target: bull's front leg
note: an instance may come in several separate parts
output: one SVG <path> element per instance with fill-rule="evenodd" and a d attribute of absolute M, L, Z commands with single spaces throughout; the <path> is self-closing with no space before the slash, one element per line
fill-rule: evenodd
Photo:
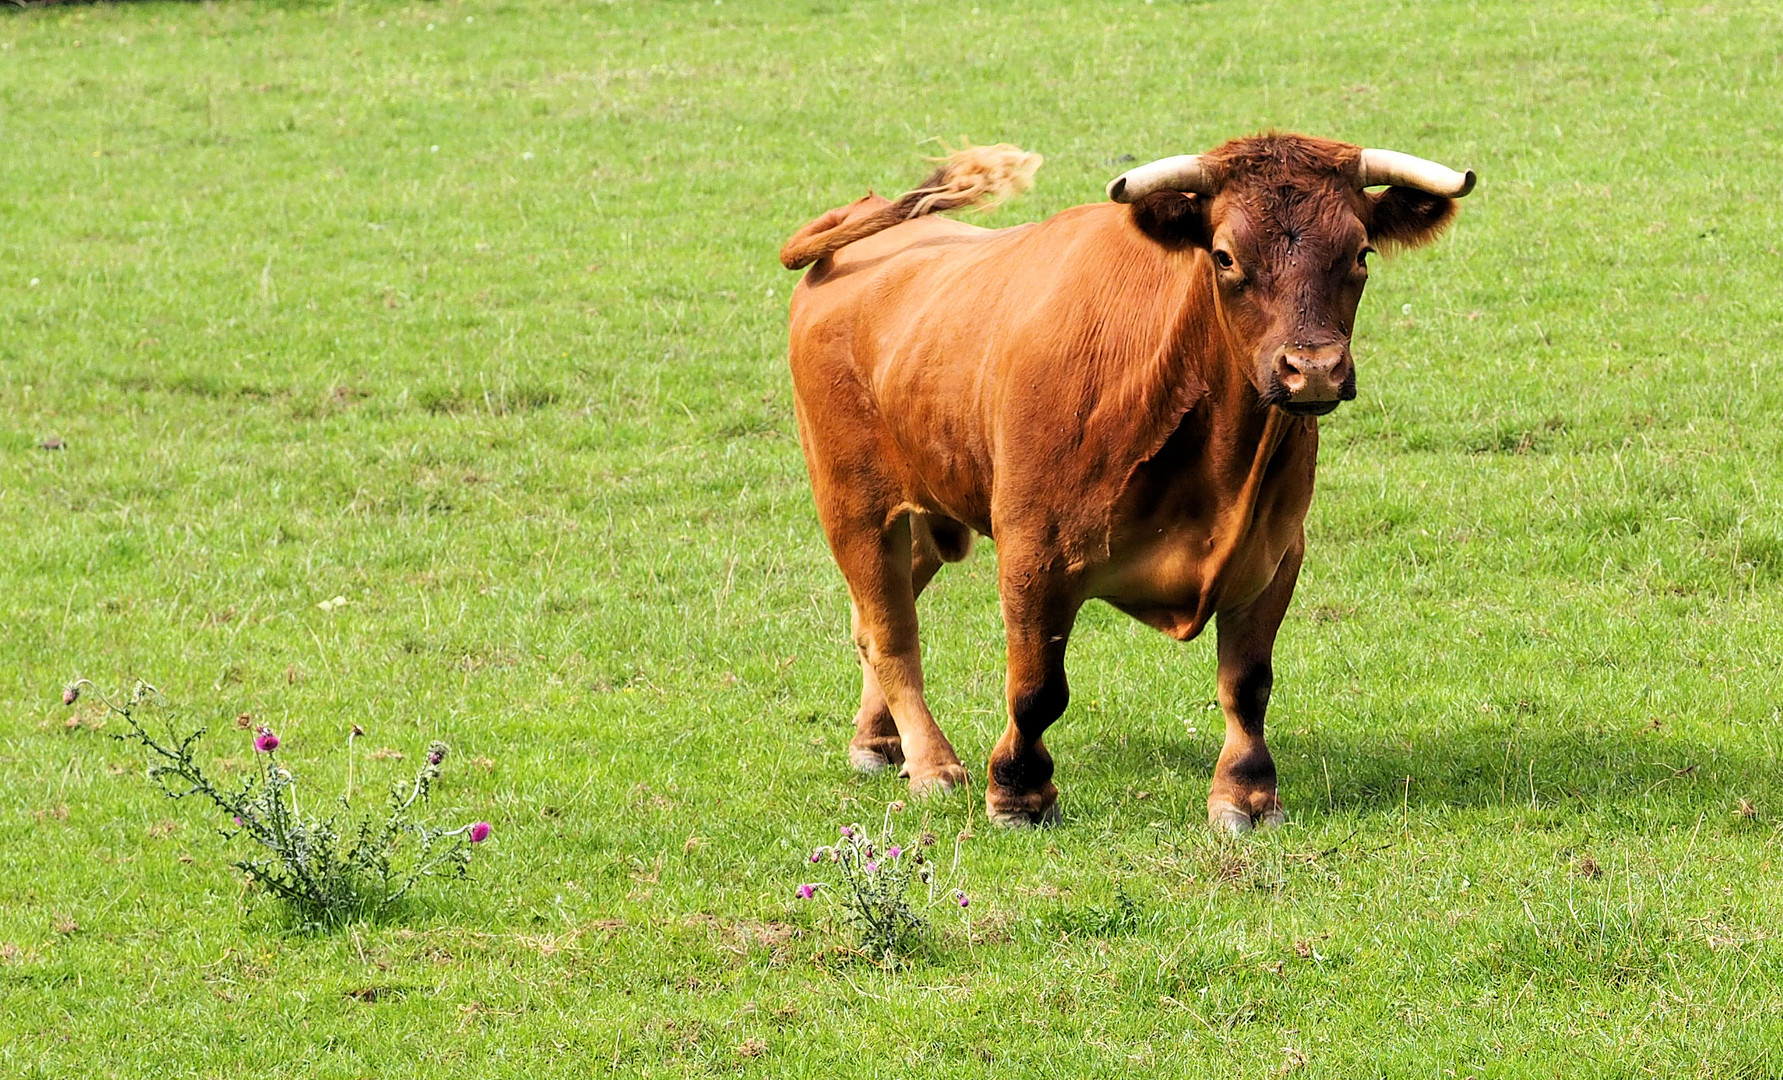
<path fill-rule="evenodd" d="M 997 824 L 1015 828 L 1055 824 L 1059 821 L 1053 759 L 1041 740 L 1044 731 L 1065 712 L 1069 697 L 1064 661 L 1068 639 L 1080 602 L 1074 582 L 1027 565 L 1007 546 L 999 552 L 1000 588 L 1006 628 L 1008 667 L 1006 691 L 1009 713 L 1006 729 L 990 757 L 986 795 L 986 815 Z"/>
<path fill-rule="evenodd" d="M 1286 820 L 1277 791 L 1277 772 L 1264 738 L 1265 716 L 1273 684 L 1272 655 L 1275 637 L 1290 601 L 1302 560 L 1304 539 L 1299 537 L 1284 556 L 1272 582 L 1246 606 L 1217 613 L 1218 652 L 1218 697 L 1225 721 L 1225 741 L 1216 764 L 1208 804 L 1208 823 L 1216 830 L 1242 835 L 1257 825 L 1274 826 Z"/>

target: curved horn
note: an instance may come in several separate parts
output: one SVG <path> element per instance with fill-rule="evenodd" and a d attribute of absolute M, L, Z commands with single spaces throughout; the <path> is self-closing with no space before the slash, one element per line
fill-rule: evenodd
<path fill-rule="evenodd" d="M 1364 149 L 1359 158 L 1357 168 L 1358 187 L 1389 185 L 1407 187 L 1450 198 L 1459 198 L 1468 194 L 1475 186 L 1476 179 L 1474 171 L 1458 172 L 1438 163 L 1395 151 L 1376 149 Z"/>
<path fill-rule="evenodd" d="M 1203 166 L 1200 155 L 1181 155 L 1162 159 L 1128 170 L 1109 183 L 1107 193 L 1110 200 L 1120 203 L 1130 203 L 1155 191 L 1170 190 L 1207 195 L 1212 193 L 1212 179 Z"/>

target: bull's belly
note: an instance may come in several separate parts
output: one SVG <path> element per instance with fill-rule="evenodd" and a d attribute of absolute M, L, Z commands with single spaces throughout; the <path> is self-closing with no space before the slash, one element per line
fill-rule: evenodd
<path fill-rule="evenodd" d="M 1222 560 L 1206 534 L 1152 543 L 1115 560 L 1089 580 L 1090 594 L 1178 640 L 1192 640 L 1218 611 L 1249 603 L 1271 583 L 1288 545 L 1269 537 L 1247 536 L 1227 559 Z"/>
<path fill-rule="evenodd" d="M 992 534 L 988 452 L 961 435 L 965 426 L 954 416 L 943 417 L 906 406 L 886 422 L 897 452 L 881 462 L 900 489 L 905 508 L 956 520 L 987 536 Z M 930 423 L 930 436 L 924 439 L 919 433 L 924 422 Z M 880 416 L 886 416 L 886 406 L 882 404 Z"/>

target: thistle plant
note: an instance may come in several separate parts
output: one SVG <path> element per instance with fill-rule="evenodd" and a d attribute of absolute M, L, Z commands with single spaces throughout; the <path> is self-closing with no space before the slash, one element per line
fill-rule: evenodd
<path fill-rule="evenodd" d="M 330 814 L 306 813 L 299 806 L 297 778 L 279 761 L 280 738 L 269 726 L 254 727 L 252 741 L 256 767 L 237 788 L 219 787 L 198 764 L 195 749 L 206 732 L 201 726 L 181 736 L 168 719 L 160 736 L 144 725 L 141 714 L 153 706 L 165 718 L 166 703 L 159 689 L 141 681 L 114 702 L 84 678 L 64 688 L 63 703 L 70 706 L 88 689 L 112 712 L 124 720 L 128 730 L 112 737 L 138 745 L 148 754 L 148 777 L 170 799 L 197 797 L 212 804 L 229 824 L 218 829 L 226 840 L 245 840 L 254 845 L 253 853 L 234 862 L 258 887 L 282 900 L 296 917 L 310 925 L 332 925 L 358 918 L 376 918 L 387 913 L 426 877 L 465 878 L 474 846 L 488 840 L 491 830 L 486 821 L 440 830 L 410 818 L 427 799 L 449 751 L 445 742 L 432 742 L 413 780 L 393 785 L 381 813 L 362 814 L 354 812 L 351 759 L 347 787 Z M 349 757 L 361 730 L 356 724 L 348 736 Z"/>
<path fill-rule="evenodd" d="M 808 857 L 809 864 L 832 867 L 837 879 L 834 883 L 814 882 L 800 884 L 794 894 L 807 902 L 826 892 L 833 898 L 845 921 L 855 930 L 861 950 L 891 961 L 895 954 L 911 950 L 929 931 L 928 911 L 941 904 L 967 909 L 971 900 L 963 890 L 946 886 L 931 854 L 937 839 L 926 831 L 913 843 L 899 843 L 893 835 L 890 808 L 878 837 L 868 835 L 859 823 L 841 826 L 837 842 L 816 848 Z M 949 878 L 958 868 L 957 843 Z"/>

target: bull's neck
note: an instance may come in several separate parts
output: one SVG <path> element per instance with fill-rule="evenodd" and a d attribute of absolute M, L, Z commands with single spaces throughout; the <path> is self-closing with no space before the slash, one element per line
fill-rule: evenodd
<path fill-rule="evenodd" d="M 1221 504 L 1242 507 L 1247 522 L 1269 461 L 1295 421 L 1264 403 L 1242 366 L 1249 362 L 1224 329 L 1210 256 L 1196 249 L 1168 251 L 1141 235 L 1125 218 L 1111 215 L 1105 251 L 1116 272 L 1100 274 L 1093 315 L 1114 332 L 1104 335 L 1101 402 L 1086 441 L 1102 448 L 1119 468 L 1137 469 L 1163 451 L 1174 434 L 1196 445 L 1196 460 L 1216 465 L 1210 480 Z M 1121 313 L 1120 320 L 1107 319 L 1106 312 Z"/>
<path fill-rule="evenodd" d="M 1211 617 L 1223 593 L 1221 586 L 1234 557 L 1253 527 L 1258 503 L 1271 462 L 1298 420 L 1266 404 L 1245 371 L 1255 351 L 1233 341 L 1220 315 L 1219 301 L 1209 259 L 1193 253 L 1184 311 L 1177 321 L 1176 338 L 1167 351 L 1177 368 L 1164 376 L 1173 380 L 1196 378 L 1207 388 L 1203 400 L 1182 422 L 1198 424 L 1205 442 L 1205 459 L 1215 465 L 1210 478 L 1217 489 L 1219 510 L 1212 529 L 1199 602 L 1193 624 L 1198 629 Z"/>
<path fill-rule="evenodd" d="M 1251 503 L 1265 467 L 1282 440 L 1289 418 L 1278 409 L 1265 404 L 1246 370 L 1256 350 L 1247 343 L 1237 342 L 1225 323 L 1210 258 L 1202 251 L 1183 252 L 1187 281 L 1168 345 L 1160 352 L 1163 363 L 1157 377 L 1173 385 L 1194 380 L 1206 388 L 1197 419 L 1205 424 L 1209 448 L 1218 451 L 1218 460 L 1228 464 L 1220 486 L 1251 492 Z"/>

